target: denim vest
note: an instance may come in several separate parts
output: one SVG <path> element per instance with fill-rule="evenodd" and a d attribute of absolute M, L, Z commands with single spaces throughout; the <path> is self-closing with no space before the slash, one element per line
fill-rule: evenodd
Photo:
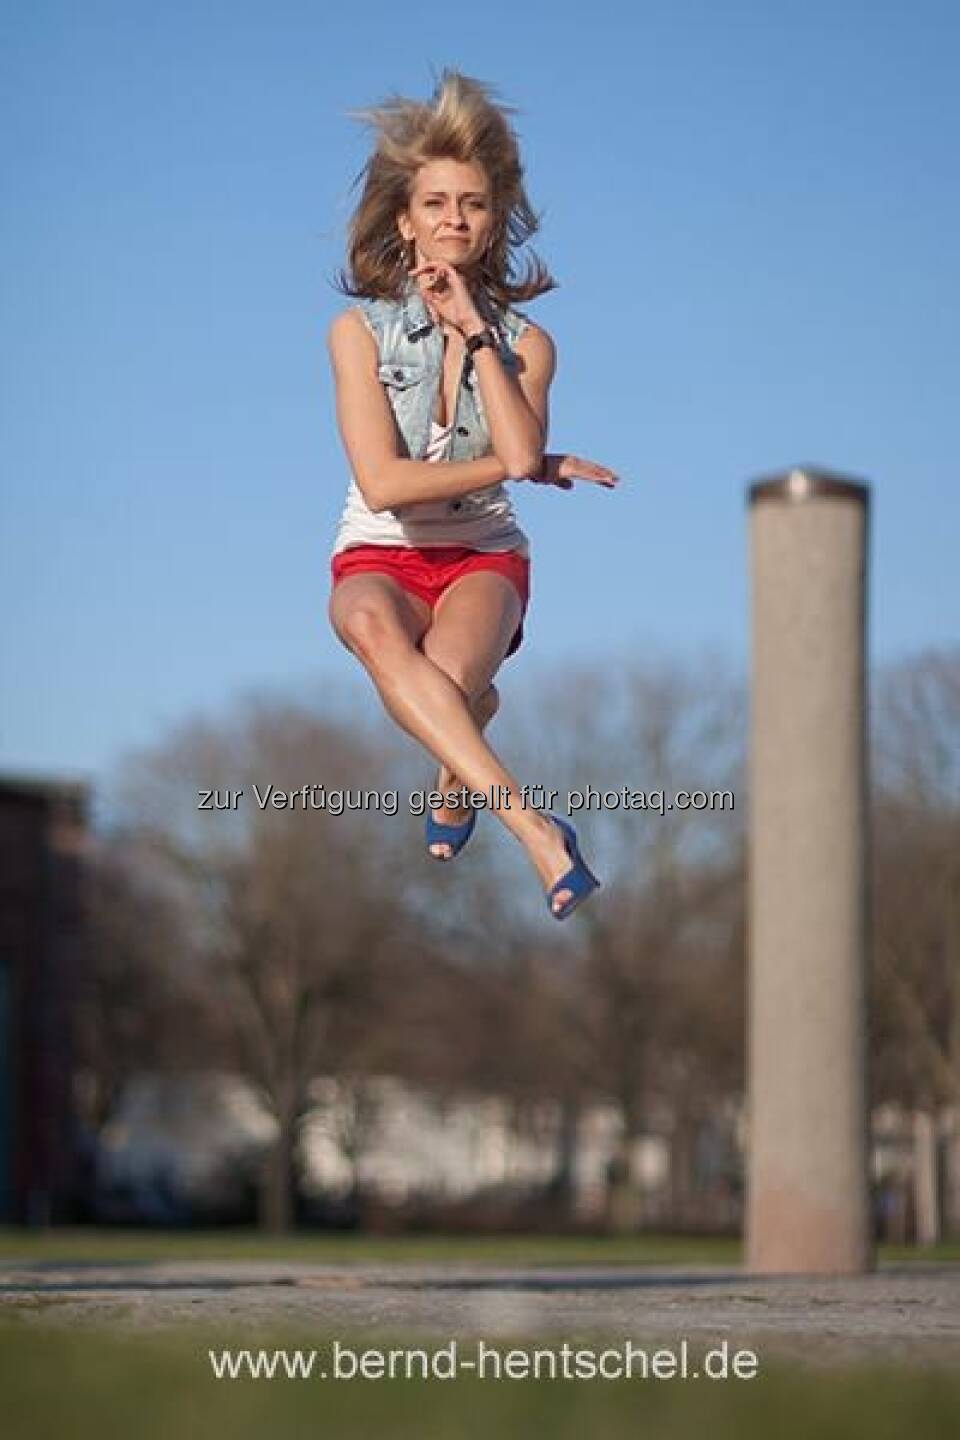
<path fill-rule="evenodd" d="M 461 545 L 480 550 L 497 551 L 517 549 L 529 554 L 529 541 L 518 523 L 504 482 L 446 500 L 414 501 L 380 512 L 371 512 L 351 476 L 334 546 L 335 552 L 357 544 L 409 545 L 416 546 Z M 397 424 L 402 456 L 423 461 L 431 438 L 431 424 L 442 380 L 444 352 L 442 332 L 433 321 L 415 282 L 408 278 L 400 300 L 362 298 L 358 307 L 378 345 L 378 374 Z M 492 454 L 492 445 L 472 357 L 465 354 L 455 401 L 449 447 L 444 458 L 449 461 L 470 461 Z M 520 362 L 513 348 L 528 321 L 519 312 L 498 306 L 484 293 L 478 299 L 478 312 L 497 334 L 499 359 L 507 370 L 516 373 Z"/>
<path fill-rule="evenodd" d="M 412 281 L 408 282 L 401 302 L 382 299 L 360 301 L 365 318 L 378 340 L 379 373 L 409 458 L 422 459 L 427 447 L 443 366 L 443 340 L 440 328 L 434 324 L 420 292 Z M 450 447 L 447 457 L 450 461 L 474 460 L 491 453 L 491 440 L 471 356 L 465 356 L 456 398 Z M 495 308 L 487 297 L 482 297 L 478 308 L 498 336 L 500 361 L 507 370 L 516 373 L 518 360 L 512 348 L 528 321 L 515 310 Z"/>

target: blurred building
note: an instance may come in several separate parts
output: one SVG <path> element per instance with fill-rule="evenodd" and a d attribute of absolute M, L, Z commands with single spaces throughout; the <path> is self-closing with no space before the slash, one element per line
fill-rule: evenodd
<path fill-rule="evenodd" d="M 88 791 L 83 784 L 0 774 L 0 1221 L 41 1226 L 64 1218 L 70 1201 L 74 1151 L 70 1096 L 72 1061 L 70 1038 L 71 1003 L 83 945 L 82 866 L 87 837 Z"/>
<path fill-rule="evenodd" d="M 343 1214 L 357 1191 L 398 1215 L 444 1207 L 447 1214 L 478 1201 L 503 1212 L 529 1199 L 531 1215 L 555 1180 L 565 1118 L 562 1104 L 545 1098 L 521 1110 L 501 1096 L 442 1096 L 388 1074 L 349 1078 L 318 1076 L 311 1085 L 312 1106 L 300 1137 L 301 1192 L 305 1201 Z M 97 1217 L 105 1221 L 173 1223 L 230 1214 L 238 1203 L 238 1185 L 250 1179 L 275 1133 L 275 1124 L 242 1076 L 200 1071 L 173 1073 L 145 1072 L 130 1076 L 101 1135 L 97 1172 Z M 607 1221 L 612 1162 L 620 1153 L 620 1117 L 616 1105 L 599 1103 L 581 1106 L 576 1117 L 576 1139 L 570 1154 L 568 1219 L 601 1226 Z M 692 1158 L 700 1204 L 686 1202 L 686 1216 L 706 1228 L 734 1229 L 739 1221 L 739 1196 L 723 1184 L 740 1163 L 734 1132 L 738 1108 L 722 1105 L 700 1131 Z M 634 1138 L 627 1155 L 636 1198 L 638 1223 L 668 1225 L 676 1219 L 677 1194 L 672 1179 L 671 1114 L 666 1110 L 652 1118 L 657 1129 Z"/>
<path fill-rule="evenodd" d="M 518 1111 L 508 1098 L 440 1096 L 391 1076 L 378 1075 L 344 1083 L 336 1077 L 316 1077 L 310 1088 L 316 1106 L 306 1127 L 303 1148 L 306 1190 L 344 1195 L 358 1183 L 397 1205 L 417 1196 L 461 1200 L 495 1188 L 516 1192 L 545 1188 L 555 1175 L 564 1114 L 561 1103 L 545 1098 Z M 584 1106 L 578 1111 L 576 1141 L 571 1153 L 571 1212 L 580 1220 L 602 1217 L 608 1188 L 608 1166 L 617 1150 L 621 1125 L 617 1106 L 599 1103 Z M 636 1184 L 651 1197 L 663 1188 L 669 1171 L 669 1146 L 660 1134 L 637 1136 L 631 1147 L 631 1171 Z"/>

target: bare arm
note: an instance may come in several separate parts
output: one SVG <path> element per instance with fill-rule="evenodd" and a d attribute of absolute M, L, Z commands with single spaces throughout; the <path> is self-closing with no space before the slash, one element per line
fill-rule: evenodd
<path fill-rule="evenodd" d="M 376 342 L 356 310 L 350 309 L 336 316 L 328 329 L 327 343 L 335 380 L 337 424 L 356 482 L 371 510 L 378 512 L 416 502 L 442 500 L 500 484 L 509 474 L 495 453 L 477 460 L 437 463 L 410 459 L 400 455 L 395 418 L 378 377 L 378 354 Z"/>
<path fill-rule="evenodd" d="M 493 451 L 506 463 L 509 474 L 516 476 L 536 475 L 541 468 L 547 433 L 548 391 L 555 372 L 555 348 L 551 337 L 539 327 L 528 323 L 516 344 L 515 351 L 521 362 L 519 378 L 515 378 L 506 371 L 498 355 L 488 347 L 480 347 L 474 354 L 474 366 L 490 431 Z"/>

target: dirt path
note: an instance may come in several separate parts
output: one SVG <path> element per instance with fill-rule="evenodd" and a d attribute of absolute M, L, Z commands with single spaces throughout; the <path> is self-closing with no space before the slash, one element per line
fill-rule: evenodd
<path fill-rule="evenodd" d="M 826 1278 L 749 1276 L 733 1267 L 513 1267 L 462 1263 L 317 1265 L 301 1262 L 210 1262 L 82 1264 L 25 1262 L 0 1264 L 0 1316 L 13 1312 L 21 1321 L 71 1326 L 100 1324 L 145 1331 L 199 1324 L 251 1338 L 282 1326 L 351 1337 L 352 1343 L 376 1330 L 423 1343 L 426 1339 L 536 1337 L 549 1344 L 598 1337 L 677 1346 L 684 1339 L 699 1349 L 723 1342 L 823 1364 L 882 1359 L 937 1363 L 960 1361 L 960 1266 L 887 1266 L 865 1277 Z"/>

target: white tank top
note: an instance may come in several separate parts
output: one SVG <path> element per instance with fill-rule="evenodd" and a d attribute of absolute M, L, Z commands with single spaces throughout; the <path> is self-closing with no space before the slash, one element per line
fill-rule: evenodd
<path fill-rule="evenodd" d="M 431 432 L 426 453 L 424 459 L 429 462 L 441 461 L 446 457 L 453 428 L 452 422 L 446 426 L 442 426 L 435 420 L 431 420 Z"/>
<path fill-rule="evenodd" d="M 529 556 L 529 542 L 516 520 L 511 502 L 503 485 L 472 492 L 448 500 L 416 502 L 405 505 L 399 510 L 372 511 L 367 505 L 355 480 L 351 475 L 332 553 L 337 553 L 356 545 L 463 546 L 482 551 L 518 550 Z M 443 426 L 431 419 L 431 432 L 424 461 L 438 462 L 446 459 L 454 424 Z"/>

